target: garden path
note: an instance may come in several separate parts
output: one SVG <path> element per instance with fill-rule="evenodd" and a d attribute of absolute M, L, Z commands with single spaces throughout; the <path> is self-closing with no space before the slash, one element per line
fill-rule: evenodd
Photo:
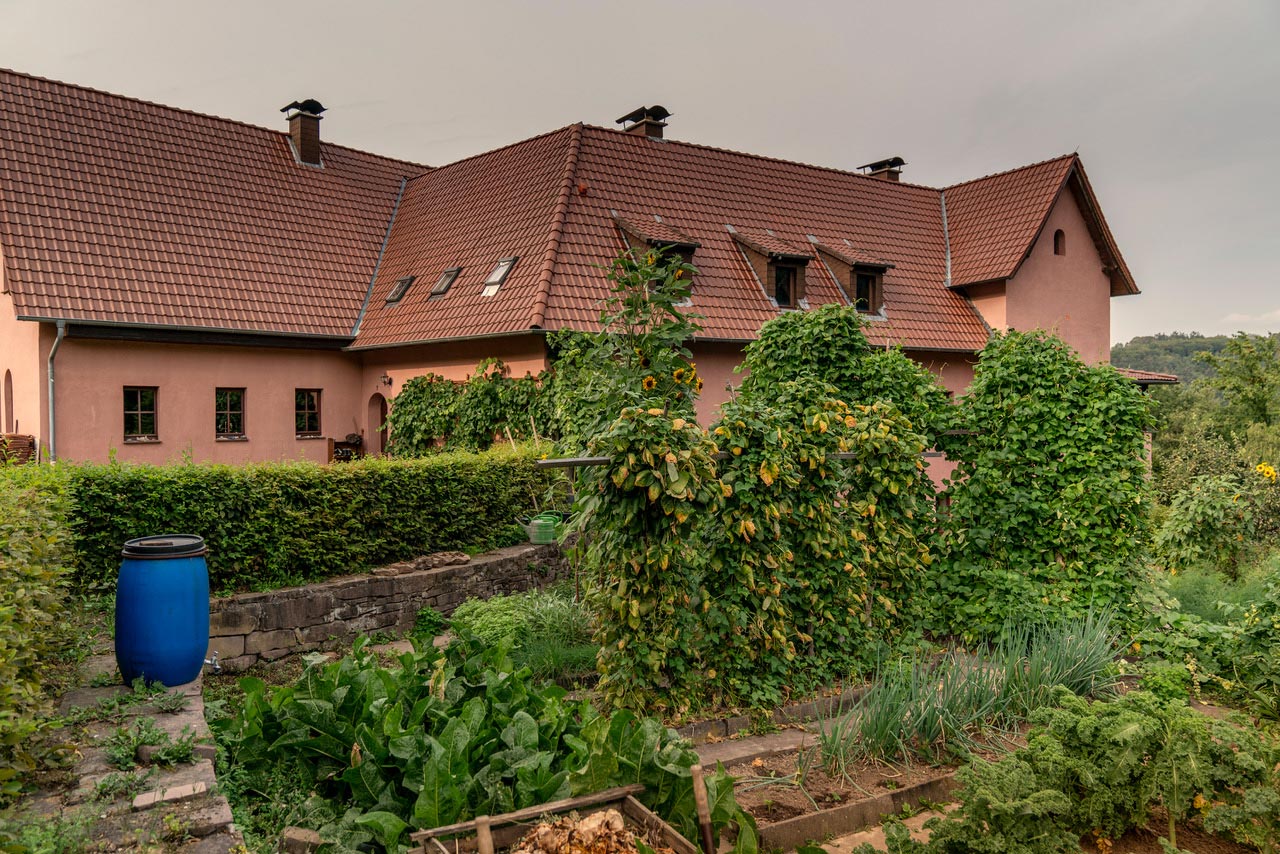
<path fill-rule="evenodd" d="M 217 793 L 213 761 L 215 750 L 205 718 L 201 679 L 162 692 L 143 694 L 118 684 L 107 684 L 116 673 L 115 656 L 109 652 L 88 657 L 79 668 L 78 685 L 60 698 L 59 713 L 77 735 L 76 759 L 62 788 L 42 793 L 26 805 L 33 814 L 69 829 L 81 842 L 83 850 L 182 852 L 186 854 L 227 854 L 243 843 L 225 797 Z M 158 746 L 137 746 L 134 771 L 119 771 L 108 760 L 108 739 L 123 728 L 149 728 L 149 723 L 175 740 L 194 739 L 192 761 L 170 765 L 153 764 Z"/>

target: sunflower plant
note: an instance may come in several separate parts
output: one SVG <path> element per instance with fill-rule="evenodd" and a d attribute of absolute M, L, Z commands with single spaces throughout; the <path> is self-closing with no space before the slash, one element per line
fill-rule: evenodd
<path fill-rule="evenodd" d="M 656 408 L 692 420 L 695 401 L 703 385 L 687 345 L 699 330 L 700 316 L 687 310 L 695 269 L 677 254 L 654 249 L 642 254 L 627 250 L 612 261 L 605 275 L 611 287 L 600 314 L 601 331 L 592 334 L 562 333 L 554 337 L 556 384 L 555 416 L 561 427 L 565 451 L 582 451 L 593 436 L 602 435 L 627 407 Z"/>

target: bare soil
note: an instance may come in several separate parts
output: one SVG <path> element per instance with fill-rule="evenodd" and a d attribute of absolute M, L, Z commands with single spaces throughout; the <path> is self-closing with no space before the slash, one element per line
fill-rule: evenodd
<path fill-rule="evenodd" d="M 1160 854 L 1163 850 L 1159 842 L 1160 837 L 1168 834 L 1167 819 L 1158 809 L 1147 827 L 1131 831 L 1108 845 L 1105 841 L 1100 846 L 1092 837 L 1082 840 L 1082 850 L 1092 854 Z M 1177 828 L 1178 848 L 1196 854 L 1256 854 L 1256 849 L 1221 838 L 1192 825 L 1184 825 Z"/>
<path fill-rule="evenodd" d="M 729 773 L 738 779 L 735 789 L 737 801 L 762 824 L 768 824 L 870 798 L 945 776 L 956 769 L 953 765 L 930 766 L 926 765 L 899 766 L 865 763 L 848 769 L 848 775 L 831 776 L 823 769 L 815 752 L 789 753 L 761 759 L 729 768 Z"/>

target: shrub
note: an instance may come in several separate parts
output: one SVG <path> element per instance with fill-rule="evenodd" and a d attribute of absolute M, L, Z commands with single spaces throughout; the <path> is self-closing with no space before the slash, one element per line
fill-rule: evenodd
<path fill-rule="evenodd" d="M 502 448 L 482 455 L 446 454 L 420 460 L 366 460 L 330 466 L 294 462 L 246 465 L 181 465 L 160 467 L 126 464 L 60 466 L 50 476 L 66 490 L 77 551 L 76 585 L 82 592 L 113 587 L 122 543 L 133 537 L 178 532 L 200 535 L 208 542 L 211 590 L 222 592 L 311 582 L 434 551 L 490 547 L 493 536 L 506 532 L 512 519 L 545 493 L 556 475 L 536 469 L 532 453 Z"/>
<path fill-rule="evenodd" d="M 65 521 L 68 506 L 60 493 L 0 481 L 0 798 L 12 792 L 17 774 L 32 768 L 32 760 L 24 750 L 28 737 L 37 729 L 37 714 L 45 709 L 43 677 L 53 652 L 60 646 L 62 601 L 69 571 L 70 541 Z"/>
<path fill-rule="evenodd" d="M 992 635 L 1011 615 L 1033 620 L 1055 614 L 1078 615 L 1093 607 L 1103 609 L 1127 603 L 1135 587 L 1138 559 L 1148 542 L 1148 485 L 1144 448 L 1150 403 L 1137 386 L 1108 366 L 1087 366 L 1058 338 L 1039 332 L 995 334 L 982 352 L 973 383 L 958 412 L 963 432 L 945 447 L 958 466 L 948 490 L 950 509 L 944 534 L 943 559 L 937 563 L 934 627 L 971 636 Z"/>

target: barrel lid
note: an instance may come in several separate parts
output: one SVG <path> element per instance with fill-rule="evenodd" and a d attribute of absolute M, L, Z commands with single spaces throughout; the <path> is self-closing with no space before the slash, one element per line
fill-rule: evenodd
<path fill-rule="evenodd" d="M 166 534 L 127 540 L 121 554 L 126 557 L 139 557 L 143 558 L 193 556 L 202 554 L 206 551 L 203 537 L 180 534 Z"/>

